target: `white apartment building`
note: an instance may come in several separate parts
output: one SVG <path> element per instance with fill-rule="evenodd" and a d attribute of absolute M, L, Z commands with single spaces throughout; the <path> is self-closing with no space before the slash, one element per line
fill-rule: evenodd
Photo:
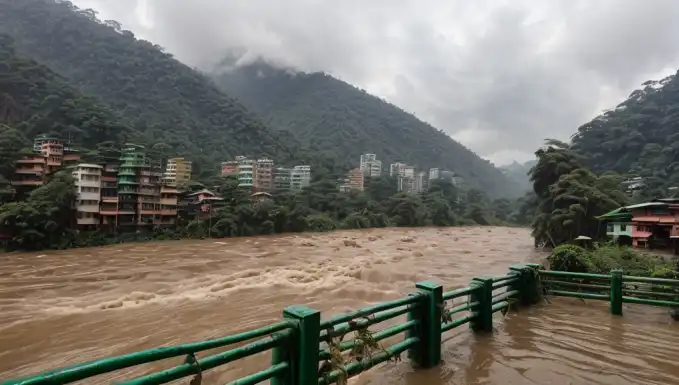
<path fill-rule="evenodd" d="M 382 162 L 376 158 L 376 154 L 363 154 L 360 158 L 360 168 L 364 175 L 370 177 L 378 177 L 381 175 L 382 167 Z"/>
<path fill-rule="evenodd" d="M 85 226 L 90 225 L 98 225 L 100 221 L 99 215 L 101 195 L 101 182 L 102 166 L 94 164 L 79 164 L 71 168 L 77 193 L 76 206 L 77 220 L 77 224 Z"/>
<path fill-rule="evenodd" d="M 310 184 L 311 174 L 311 166 L 307 165 L 299 165 L 294 167 L 291 171 L 290 176 L 290 181 L 291 183 L 290 188 L 293 190 L 300 190 Z"/>
<path fill-rule="evenodd" d="M 440 179 L 441 177 L 441 173 L 439 169 L 440 168 L 430 168 L 429 173 L 429 178 L 430 180 L 434 179 Z"/>
<path fill-rule="evenodd" d="M 254 179 L 254 161 L 243 156 L 239 156 L 235 158 L 238 163 L 238 179 L 240 187 L 253 187 Z"/>

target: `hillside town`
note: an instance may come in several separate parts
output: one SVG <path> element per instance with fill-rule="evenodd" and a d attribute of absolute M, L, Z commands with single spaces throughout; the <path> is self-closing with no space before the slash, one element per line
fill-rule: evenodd
<path fill-rule="evenodd" d="M 141 145 L 127 143 L 119 150 L 120 156 L 116 158 L 110 157 L 104 161 L 86 162 L 83 158 L 83 151 L 71 148 L 70 144 L 58 138 L 43 134 L 34 137 L 32 152 L 17 160 L 11 182 L 20 197 L 46 182 L 48 176 L 62 169 L 69 169 L 73 177 L 77 196 L 74 206 L 77 228 L 82 230 L 111 229 L 135 229 L 146 226 L 174 226 L 179 218 L 200 219 L 211 213 L 213 206 L 217 206 L 224 199 L 207 188 L 189 188 L 192 183 L 192 161 L 183 157 L 161 158 Z M 276 166 L 274 160 L 266 158 L 254 159 L 238 155 L 234 160 L 222 162 L 220 176 L 224 177 L 231 176 L 237 179 L 239 188 L 249 189 L 251 194 L 270 194 L 283 191 L 300 191 L 311 184 L 312 174 L 311 165 L 296 165 L 292 167 Z M 396 191 L 407 193 L 426 193 L 430 181 L 438 179 L 448 180 L 457 186 L 463 181 L 452 172 L 433 168 L 425 172 L 403 163 L 390 164 L 388 173 L 383 173 L 382 162 L 375 154 L 364 154 L 360 156 L 359 167 L 347 172 L 345 178 L 338 180 L 338 190 L 344 193 L 364 191 L 366 178 L 376 178 L 386 175 L 395 178 Z"/>

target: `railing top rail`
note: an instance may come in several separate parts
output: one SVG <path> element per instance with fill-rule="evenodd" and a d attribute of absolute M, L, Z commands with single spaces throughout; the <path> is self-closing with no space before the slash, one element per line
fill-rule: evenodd
<path fill-rule="evenodd" d="M 511 272 L 503 276 L 493 276 L 492 279 L 493 282 L 500 282 L 505 281 L 511 279 L 517 278 L 521 275 L 517 272 Z"/>
<path fill-rule="evenodd" d="M 569 272 L 565 271 L 547 270 L 538 270 L 540 275 L 555 276 L 574 277 L 581 278 L 604 279 L 610 279 L 611 276 L 608 274 L 595 274 L 587 273 Z"/>
<path fill-rule="evenodd" d="M 460 297 L 466 295 L 470 294 L 479 288 L 477 287 L 465 287 L 463 288 L 455 289 L 451 291 L 445 292 L 443 294 L 443 300 L 447 300 Z"/>
<path fill-rule="evenodd" d="M 395 300 L 380 303 L 370 306 L 348 313 L 336 316 L 321 322 L 320 327 L 322 330 L 354 319 L 368 316 L 381 311 L 417 303 L 420 297 L 419 293 L 415 292 L 408 295 L 408 296 Z"/>
<path fill-rule="evenodd" d="M 633 276 L 623 275 L 623 282 L 634 282 L 645 283 L 658 284 L 671 285 L 675 285 L 679 286 L 679 280 L 672 279 L 658 278 L 649 277 Z"/>
<path fill-rule="evenodd" d="M 51 383 L 60 384 L 70 383 L 94 376 L 143 364 L 203 351 L 234 344 L 295 327 L 294 323 L 287 320 L 256 329 L 216 339 L 190 343 L 167 347 L 155 348 L 138 352 L 96 360 L 40 374 L 35 376 L 19 379 L 2 384 L 4 385 L 27 385 Z"/>

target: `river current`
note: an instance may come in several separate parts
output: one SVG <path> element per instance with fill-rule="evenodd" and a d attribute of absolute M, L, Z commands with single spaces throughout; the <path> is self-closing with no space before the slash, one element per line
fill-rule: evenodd
<path fill-rule="evenodd" d="M 324 318 L 381 301 L 398 298 L 414 290 L 415 281 L 434 280 L 444 284 L 446 290 L 466 286 L 474 275 L 504 274 L 511 263 L 541 261 L 546 255 L 535 251 L 527 229 L 495 227 L 380 229 L 210 240 L 125 244 L 107 247 L 36 253 L 12 253 L 0 255 L 0 381 L 94 359 L 155 347 L 214 338 L 280 321 L 283 307 L 300 303 L 321 310 Z M 555 298 L 550 302 L 504 315 L 495 314 L 493 335 L 474 335 L 465 325 L 444 334 L 443 363 L 435 369 L 414 371 L 407 361 L 383 364 L 350 380 L 350 384 L 397 384 L 420 385 L 457 384 L 679 384 L 679 322 L 673 322 L 665 310 L 638 305 L 625 306 L 625 317 L 610 316 L 606 303 Z M 269 366 L 270 353 L 263 353 L 205 373 L 203 384 L 222 384 Z M 88 384 L 108 384 L 182 363 L 180 357 L 82 381 Z"/>

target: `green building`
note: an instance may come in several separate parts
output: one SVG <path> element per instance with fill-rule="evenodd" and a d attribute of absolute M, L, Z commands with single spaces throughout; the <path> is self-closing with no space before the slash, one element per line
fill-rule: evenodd
<path fill-rule="evenodd" d="M 631 243 L 633 226 L 632 221 L 632 213 L 625 208 L 622 207 L 597 217 L 597 219 L 605 223 L 606 225 L 606 235 L 621 243 Z"/>

